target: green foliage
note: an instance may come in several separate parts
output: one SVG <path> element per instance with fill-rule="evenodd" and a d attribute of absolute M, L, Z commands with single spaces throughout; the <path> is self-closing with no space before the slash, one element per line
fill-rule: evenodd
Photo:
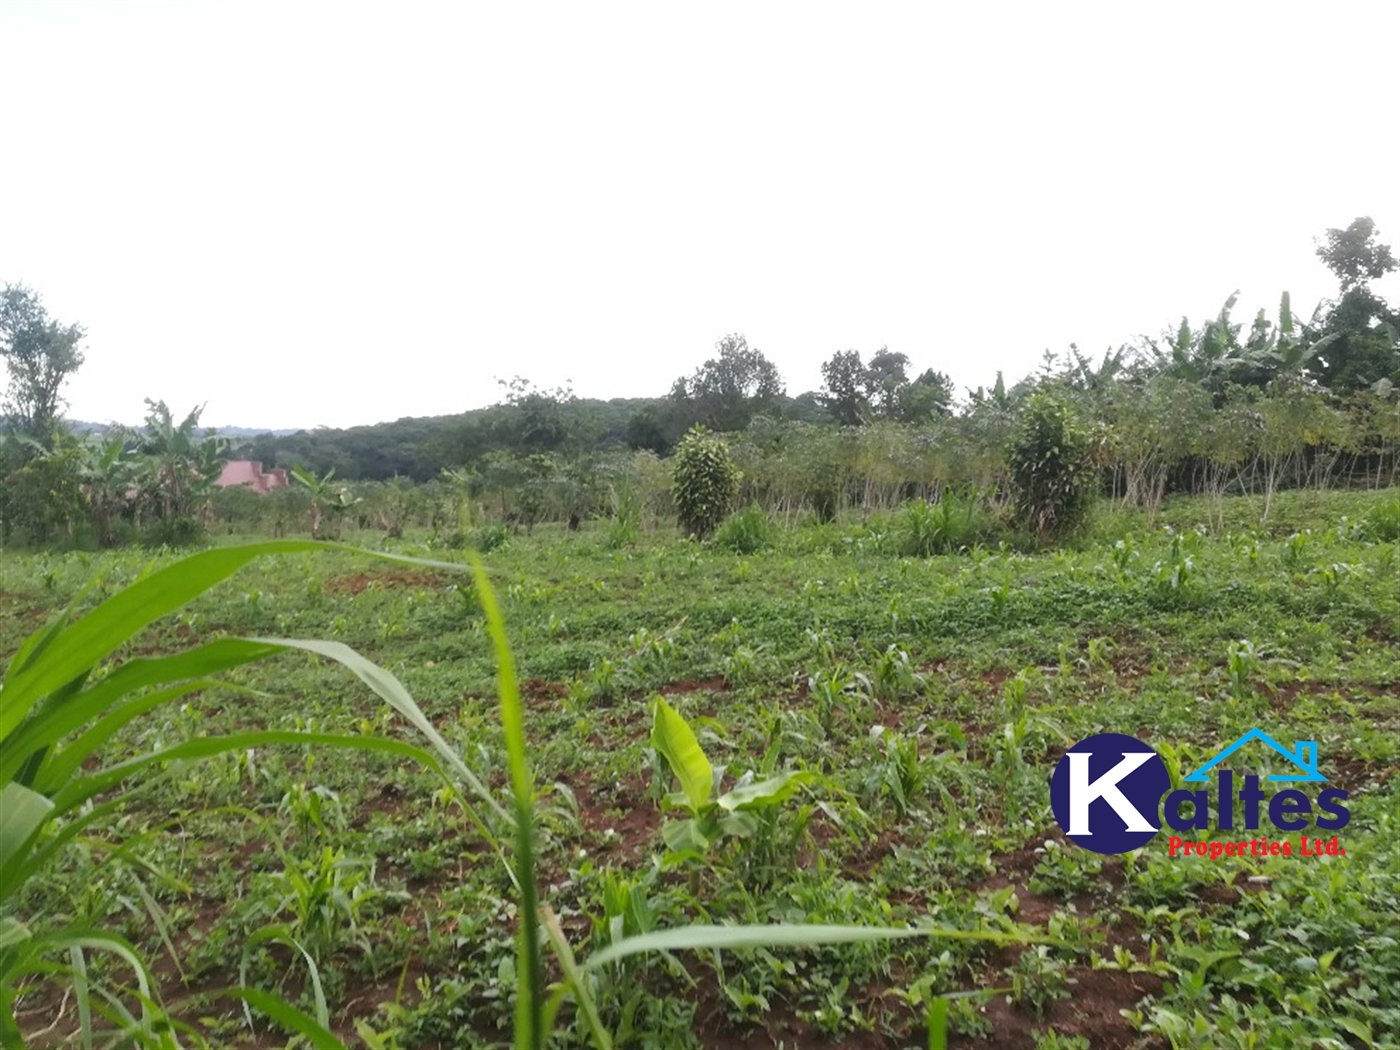
<path fill-rule="evenodd" d="M 1008 452 L 1008 463 L 1016 506 L 1023 522 L 1040 537 L 1065 536 L 1083 523 L 1094 493 L 1095 477 L 1088 432 L 1071 406 L 1049 393 L 1042 392 L 1032 396 L 1021 409 L 1015 436 Z"/>
<path fill-rule="evenodd" d="M 103 927 L 39 915 L 32 926 L 11 915 L 14 899 L 43 880 L 64 851 L 79 844 L 83 835 L 115 829 L 127 782 L 142 771 L 277 744 L 305 744 L 379 751 L 417 760 L 433 770 L 443 760 L 475 782 L 395 678 L 341 644 L 222 638 L 168 657 L 129 659 L 108 670 L 105 666 L 145 627 L 221 582 L 259 555 L 312 550 L 308 543 L 283 542 L 224 549 L 196 555 L 142 578 L 77 620 L 67 608 L 22 644 L 5 672 L 0 713 L 0 990 L 0 1042 L 13 1047 L 24 1043 L 13 1010 L 23 979 L 53 970 L 52 955 L 66 951 L 75 962 L 73 978 L 86 1003 L 85 951 L 108 952 L 127 962 L 135 972 L 144 997 L 139 1018 L 112 999 L 93 1006 L 131 1042 L 158 1044 L 157 1032 L 168 1023 L 152 991 L 147 965 L 121 937 Z M 426 734 L 439 753 L 437 759 L 422 748 L 380 736 L 349 737 L 311 731 L 250 730 L 224 736 L 203 734 L 181 742 L 157 741 L 152 749 L 107 766 L 98 761 L 105 745 L 137 718 L 219 684 L 209 677 L 292 649 L 310 650 L 343 663 Z M 306 889 L 297 929 L 306 936 L 316 933 L 307 923 L 322 923 L 326 908 L 342 907 L 334 891 L 344 865 L 337 861 L 310 880 L 292 878 L 288 885 Z M 91 1016 L 84 1010 L 84 1042 L 91 1042 Z M 309 895 L 324 883 L 331 888 L 313 904 Z"/>
<path fill-rule="evenodd" d="M 319 476 L 313 471 L 294 466 L 290 472 L 293 480 L 310 495 L 310 533 L 313 539 L 319 540 L 340 535 L 347 512 L 359 501 L 344 484 L 334 485 L 335 470 L 331 470 L 323 476 Z"/>
<path fill-rule="evenodd" d="M 1378 243 L 1375 222 L 1369 217 L 1356 218 L 1346 229 L 1329 229 L 1325 236 L 1325 242 L 1317 247 L 1316 254 L 1338 278 L 1344 292 L 1382 277 L 1396 269 L 1399 264 L 1388 245 Z"/>
<path fill-rule="evenodd" d="M 198 433 L 202 406 L 192 409 L 178 425 L 165 402 L 147 399 L 146 424 L 138 442 L 142 456 L 140 474 L 140 501 L 153 515 L 166 520 L 177 518 L 194 518 L 201 508 L 222 468 L 221 452 L 222 441 L 210 433 Z"/>
<path fill-rule="evenodd" d="M 609 493 L 612 513 L 606 536 L 606 543 L 612 549 L 620 549 L 636 543 L 640 539 L 643 502 L 638 486 L 632 478 L 622 478 L 610 487 Z"/>
<path fill-rule="evenodd" d="M 1375 504 L 1365 517 L 1363 524 L 1364 533 L 1370 539 L 1381 542 L 1400 542 L 1400 496 L 1395 496 Z"/>
<path fill-rule="evenodd" d="M 936 554 L 955 553 L 978 543 L 985 543 L 994 539 L 999 531 L 995 519 L 988 513 L 975 496 L 959 494 L 948 488 L 935 504 L 921 499 L 905 504 L 898 513 L 896 527 L 899 539 L 899 552 L 905 556 L 928 557 Z"/>
<path fill-rule="evenodd" d="M 142 546 L 152 550 L 167 547 L 178 549 L 198 546 L 208 542 L 203 523 L 191 517 L 160 518 L 143 528 L 140 533 L 140 542 Z"/>
<path fill-rule="evenodd" d="M 715 542 L 717 546 L 738 554 L 753 554 L 773 546 L 775 535 L 774 527 L 762 508 L 756 504 L 731 516 L 721 525 L 715 535 Z"/>
<path fill-rule="evenodd" d="M 78 347 L 86 333 L 79 325 L 63 325 L 49 317 L 38 295 L 24 285 L 10 284 L 0 291 L 0 357 L 4 357 L 9 378 L 9 389 L 2 407 L 9 423 L 19 432 L 46 446 L 52 442 L 58 430 L 62 385 L 83 364 L 84 358 Z"/>
<path fill-rule="evenodd" d="M 1344 229 L 1329 229 L 1316 253 L 1340 280 L 1339 297 L 1309 326 L 1333 343 L 1323 357 L 1311 365 L 1311 372 L 1322 384 L 1335 391 L 1350 391 L 1400 382 L 1400 357 L 1395 350 L 1400 341 L 1400 316 L 1369 285 L 1400 267 L 1390 247 L 1379 242 L 1374 220 L 1361 216 Z"/>
<path fill-rule="evenodd" d="M 1045 946 L 1037 946 L 1021 952 L 1011 972 L 1012 989 L 1011 1000 L 1038 1018 L 1043 1016 L 1047 1008 L 1052 1002 L 1069 996 L 1067 966 L 1051 954 L 1051 949 Z"/>
<path fill-rule="evenodd" d="M 1172 532 L 1166 557 L 1154 563 L 1152 570 L 1152 578 L 1159 593 L 1166 599 L 1178 600 L 1187 592 L 1196 572 L 1196 560 L 1189 552 L 1191 548 L 1187 538 L 1195 539 L 1197 535 Z"/>
<path fill-rule="evenodd" d="M 33 1045 L 81 1041 L 78 1001 L 83 979 L 95 1046 L 146 1042 L 139 988 L 178 1014 L 183 1045 L 285 1042 L 332 1046 L 331 1031 L 385 1049 L 459 1040 L 462 1032 L 505 1043 L 521 999 L 545 1004 L 535 1036 L 544 1045 L 697 1046 L 765 1038 L 921 1044 L 920 1022 L 1029 1047 L 1041 1030 L 1075 1024 L 1075 1002 L 1055 997 L 1060 976 L 1102 996 L 1103 1037 L 1201 1046 L 1393 1044 L 1400 1020 L 1382 992 L 1400 981 L 1394 938 L 1396 839 L 1391 770 L 1400 758 L 1393 693 L 1400 556 L 1357 524 L 1394 492 L 1282 490 L 1267 530 L 1250 498 L 1224 497 L 1220 531 L 1195 532 L 1213 503 L 1168 496 L 1155 523 L 1131 508 L 1072 548 L 1030 554 L 994 545 L 930 559 L 895 558 L 897 511 L 821 527 L 796 510 L 777 548 L 747 559 L 655 529 L 622 550 L 554 526 L 518 535 L 491 557 L 524 682 L 500 685 L 482 588 L 414 566 L 363 564 L 346 552 L 264 560 L 100 655 L 78 695 L 116 679 L 132 703 L 156 705 L 72 756 L 79 778 L 116 770 L 155 752 L 239 734 L 280 733 L 206 758 L 171 750 L 92 801 L 114 801 L 0 907 L 0 942 L 11 918 L 39 936 L 81 921 L 109 932 L 148 964 L 142 975 L 114 947 L 46 952 L 47 971 L 22 979 L 15 1020 Z M 1159 746 L 1175 782 L 1248 727 L 1280 715 L 1304 738 L 1322 740 L 1323 771 L 1356 802 L 1341 858 L 1191 862 L 1166 857 L 1163 840 L 1117 860 L 1046 840 L 1049 776 L 1066 743 L 1117 726 Z M 389 749 L 321 751 L 296 733 L 407 741 L 393 707 L 375 702 L 314 649 L 139 688 L 132 670 L 264 630 L 336 638 L 373 654 L 444 719 L 445 742 L 496 804 Z M 15 652 L 48 608 L 88 609 L 172 564 L 134 551 L 58 554 L 0 551 L 0 652 Z M 779 804 L 753 809 L 696 857 L 669 847 L 693 816 L 684 782 L 651 744 L 653 689 L 681 714 L 710 772 L 702 812 L 745 782 L 760 786 L 793 769 L 818 778 Z M 511 751 L 497 709 L 510 698 L 532 804 L 536 937 L 530 937 Z M 252 1031 L 220 990 L 241 957 Z M 677 804 L 659 813 L 645 799 L 653 775 Z M 1288 768 L 1262 747 L 1249 755 L 1261 776 Z M 422 521 L 392 547 L 419 549 L 431 535 Z M 804 1029 L 755 1030 L 789 1012 Z M 60 750 L 85 734 L 82 724 L 56 738 Z M 154 693 L 188 685 L 190 693 L 157 702 Z M 532 940 L 542 967 L 520 957 Z M 57 836 L 82 807 L 50 825 Z"/>
<path fill-rule="evenodd" d="M 672 459 L 672 495 L 681 529 L 701 539 L 708 536 L 725 517 L 738 492 L 740 473 L 727 446 L 718 438 L 708 433 L 703 426 L 697 426 L 687 433 L 678 446 Z"/>
<path fill-rule="evenodd" d="M 483 553 L 489 553 L 499 549 L 510 541 L 510 531 L 506 526 L 498 524 L 479 526 L 469 531 L 466 538 L 465 546 Z"/>
<path fill-rule="evenodd" d="M 1231 693 L 1237 699 L 1242 699 L 1249 694 L 1251 680 L 1259 673 L 1261 660 L 1259 651 L 1249 639 L 1242 639 L 1228 647 L 1226 669 Z"/>
<path fill-rule="evenodd" d="M 756 348 L 750 348 L 743 334 L 733 333 L 723 337 L 716 344 L 717 356 L 704 362 L 692 376 L 678 378 L 673 386 L 670 397 L 673 409 L 689 420 L 719 431 L 742 430 L 757 415 L 774 407 L 784 392 L 782 379 L 775 366 Z"/>
<path fill-rule="evenodd" d="M 8 439 L 0 447 L 0 462 L 7 460 L 15 467 L 6 477 L 0 478 L 0 510 L 6 540 L 17 531 L 29 542 L 39 545 L 55 544 L 66 538 L 71 541 L 75 522 L 81 519 L 84 503 L 80 473 L 81 449 L 73 440 L 59 437 L 52 449 L 44 449 L 37 441 Z"/>
<path fill-rule="evenodd" d="M 720 775 L 701 748 L 688 722 L 659 695 L 654 701 L 651 744 L 661 764 L 662 776 L 674 775 L 682 790 L 663 796 L 664 808 L 685 811 L 687 819 L 666 823 L 662 832 L 669 851 L 668 864 L 690 864 L 692 892 L 698 888 L 699 869 L 709 851 L 724 839 L 752 840 L 760 837 L 765 829 L 763 817 L 818 779 L 812 772 L 788 769 L 780 772 L 770 767 L 761 778 L 752 770 L 746 772 L 728 792 L 719 792 Z"/>
<path fill-rule="evenodd" d="M 820 367 L 824 383 L 822 396 L 823 404 L 839 424 L 849 426 L 860 425 L 868 419 L 870 407 L 866 389 L 866 370 L 858 350 L 838 351 Z"/>
<path fill-rule="evenodd" d="M 909 357 L 882 347 L 866 365 L 856 350 L 839 351 L 822 364 L 823 386 L 821 401 L 838 423 L 845 426 L 857 426 L 878 419 L 915 423 L 924 423 L 950 412 L 953 394 L 951 380 L 930 368 L 911 381 L 908 377 Z"/>

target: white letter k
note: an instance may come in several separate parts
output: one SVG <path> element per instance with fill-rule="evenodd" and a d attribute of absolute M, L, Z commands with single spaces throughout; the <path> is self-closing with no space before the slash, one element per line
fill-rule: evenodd
<path fill-rule="evenodd" d="M 1100 798 L 1105 798 L 1126 825 L 1125 830 L 1135 832 L 1151 832 L 1156 830 L 1116 787 L 1119 782 L 1155 756 L 1150 752 L 1124 753 L 1123 760 L 1095 781 L 1089 783 L 1089 769 L 1090 753 L 1071 753 L 1067 755 L 1070 761 L 1070 826 L 1066 832 L 1068 836 L 1091 835 L 1089 828 L 1089 808 L 1091 803 Z"/>

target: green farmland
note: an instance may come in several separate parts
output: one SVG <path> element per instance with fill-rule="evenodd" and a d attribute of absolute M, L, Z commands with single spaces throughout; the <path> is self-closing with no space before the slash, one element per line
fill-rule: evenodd
<path fill-rule="evenodd" d="M 986 546 L 925 558 L 900 556 L 907 511 L 772 529 L 747 555 L 657 528 L 619 544 L 600 522 L 522 530 L 482 556 L 517 664 L 530 769 L 546 992 L 562 979 L 560 943 L 567 943 L 596 1018 L 567 987 L 552 1018 L 552 1047 L 597 1043 L 596 1023 L 616 1047 L 922 1047 L 941 1040 L 958 1047 L 1387 1047 L 1400 1038 L 1400 558 L 1385 516 L 1396 491 L 1278 493 L 1264 528 L 1257 499 L 1169 499 L 1155 519 L 1100 509 L 1073 545 L 1043 552 Z M 333 550 L 263 557 L 135 636 L 104 666 L 172 654 L 227 636 L 340 641 L 394 674 L 502 811 L 405 754 L 271 743 L 145 767 L 91 805 L 117 800 L 6 899 L 0 919 L 36 938 L 69 928 L 106 929 L 131 945 L 150 973 L 145 1003 L 132 962 L 105 948 L 64 948 L 17 983 L 10 1007 L 28 1045 L 279 1046 L 341 1042 L 360 1047 L 509 1046 L 525 979 L 517 951 L 522 896 L 513 879 L 511 770 L 485 608 L 463 554 L 349 529 L 345 542 L 407 556 L 461 562 L 461 572 Z M 1351 821 L 1339 832 L 1292 834 L 1294 856 L 1169 856 L 1168 830 L 1136 852 L 1106 857 L 1069 842 L 1051 814 L 1049 777 L 1067 748 L 1093 733 L 1127 733 L 1155 746 L 1177 780 L 1254 727 L 1282 742 L 1317 741 L 1320 772 L 1347 793 Z M 247 664 L 130 722 L 74 773 L 91 773 L 190 739 L 268 730 L 426 741 L 345 666 L 312 653 L 290 652 Z M 123 551 L 0 554 L 0 651 L 7 659 L 66 604 L 84 612 L 178 555 Z M 652 951 L 589 967 L 588 959 L 628 938 L 693 925 L 937 926 L 933 935 L 817 945 Z M 719 782 L 683 804 L 678 762 L 664 760 L 652 727 L 685 723 Z M 1281 756 L 1255 744 L 1232 759 L 1235 775 L 1287 773 Z M 1298 842 L 1337 834 L 1346 855 L 1299 856 Z M 292 1010 L 265 1009 L 237 988 L 271 993 Z M 1224 842 L 1249 835 L 1211 830 L 1183 837 Z"/>

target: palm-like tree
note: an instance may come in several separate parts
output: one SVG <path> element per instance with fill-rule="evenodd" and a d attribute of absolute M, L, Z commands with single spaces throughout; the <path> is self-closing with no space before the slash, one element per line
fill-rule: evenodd
<path fill-rule="evenodd" d="M 332 487 L 331 483 L 336 471 L 332 467 L 324 476 L 318 477 L 314 471 L 292 466 L 291 473 L 296 481 L 307 489 L 311 497 L 311 534 L 313 539 L 326 539 L 328 519 L 332 524 L 329 530 L 334 537 L 338 537 L 344 513 L 359 502 L 344 485 Z"/>
<path fill-rule="evenodd" d="M 165 401 L 147 401 L 148 412 L 140 448 L 147 460 L 142 488 L 158 505 L 160 518 L 192 517 L 197 506 L 207 495 L 222 467 L 220 456 L 222 442 L 211 433 L 198 434 L 198 425 L 203 406 L 196 407 L 177 426 Z"/>
<path fill-rule="evenodd" d="M 126 436 L 119 435 L 106 439 L 92 437 L 84 444 L 79 466 L 90 519 L 100 547 L 114 547 L 117 541 L 114 523 L 128 503 L 133 489 L 138 482 L 141 466 L 128 448 Z"/>

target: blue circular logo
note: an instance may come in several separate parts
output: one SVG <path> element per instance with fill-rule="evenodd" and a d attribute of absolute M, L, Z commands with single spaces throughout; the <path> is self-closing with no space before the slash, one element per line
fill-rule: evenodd
<path fill-rule="evenodd" d="M 1070 748 L 1059 762 L 1051 778 L 1051 803 L 1055 818 L 1070 840 L 1100 854 L 1121 854 L 1140 847 L 1150 841 L 1160 829 L 1159 805 L 1162 797 L 1170 788 L 1170 778 L 1164 762 L 1152 747 L 1134 737 L 1121 734 L 1104 733 L 1089 737 Z"/>

